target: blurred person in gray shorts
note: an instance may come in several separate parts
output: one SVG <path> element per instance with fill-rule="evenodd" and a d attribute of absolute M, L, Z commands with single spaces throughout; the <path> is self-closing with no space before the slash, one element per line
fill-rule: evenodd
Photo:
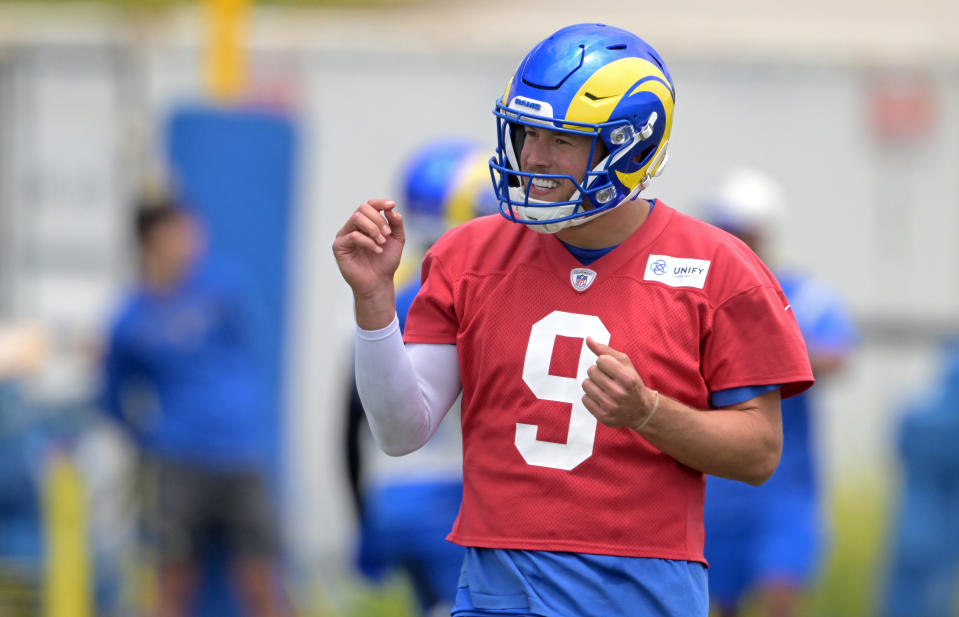
<path fill-rule="evenodd" d="M 268 488 L 262 474 L 252 470 L 230 470 L 204 469 L 174 461 L 157 459 L 149 463 L 150 490 L 154 504 L 151 523 L 159 556 L 163 562 L 194 561 L 201 559 L 211 539 L 218 541 L 231 555 L 244 560 L 273 559 L 278 551 L 275 515 Z"/>
<path fill-rule="evenodd" d="M 103 366 L 103 406 L 136 441 L 148 465 L 147 510 L 158 560 L 157 617 L 180 617 L 190 614 L 205 558 L 214 549 L 227 557 L 231 582 L 248 614 L 257 617 L 288 615 L 290 610 L 277 578 L 278 535 L 267 467 L 268 453 L 264 427 L 269 409 L 257 363 L 256 312 L 239 273 L 205 256 L 203 230 L 195 216 L 170 199 L 142 206 L 136 214 L 135 227 L 140 259 L 140 280 L 120 305 L 111 323 Z"/>

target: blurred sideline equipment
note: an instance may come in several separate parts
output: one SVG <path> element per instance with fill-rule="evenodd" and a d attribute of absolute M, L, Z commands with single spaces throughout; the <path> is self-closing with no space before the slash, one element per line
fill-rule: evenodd
<path fill-rule="evenodd" d="M 764 485 L 756 487 L 708 476 L 705 513 L 706 531 L 706 556 L 710 564 L 710 599 L 724 617 L 737 614 L 746 594 L 758 593 L 764 616 L 786 617 L 798 614 L 801 591 L 809 584 L 819 562 L 823 538 L 814 435 L 815 394 L 814 390 L 782 401 L 783 451 L 778 469 Z M 858 334 L 839 295 L 802 273 L 770 263 L 787 208 L 782 189 L 774 179 L 754 169 L 740 169 L 729 173 L 706 204 L 706 220 L 740 238 L 772 267 L 799 323 L 817 381 L 839 372 L 851 353 Z"/>
<path fill-rule="evenodd" d="M 75 465 L 65 453 L 52 456 L 44 493 L 45 583 L 42 605 L 44 617 L 93 617 L 93 582 L 89 559 L 87 502 L 81 477 Z"/>
<path fill-rule="evenodd" d="M 448 615 L 455 599 L 456 584 L 463 557 L 463 548 L 444 540 L 457 514 L 462 495 L 462 461 L 458 403 L 446 417 L 429 443 L 418 451 L 398 458 L 385 455 L 372 441 L 353 379 L 347 426 L 347 466 L 359 520 L 359 544 L 357 550 L 357 567 L 370 581 L 378 582 L 396 570 L 408 576 L 422 615 Z M 408 309 L 420 287 L 419 262 L 427 249 L 447 230 L 474 217 L 497 213 L 497 202 L 489 184 L 488 153 L 467 139 L 446 139 L 427 144 L 412 154 L 401 175 L 409 248 L 406 274 L 397 272 L 397 315 L 403 328 Z"/>
<path fill-rule="evenodd" d="M 926 391 L 906 409 L 898 432 L 902 476 L 891 532 L 890 553 L 880 614 L 884 617 L 938 617 L 955 615 L 958 609 L 956 592 L 959 587 L 959 421 L 959 339 L 955 339 L 943 347 L 941 372 Z"/>
<path fill-rule="evenodd" d="M 206 0 L 207 8 L 210 14 L 208 22 L 209 31 L 206 74 L 208 90 L 214 99 L 223 102 L 235 101 L 244 91 L 247 81 L 246 57 L 242 50 L 242 45 L 245 39 L 247 21 L 251 0 Z"/>

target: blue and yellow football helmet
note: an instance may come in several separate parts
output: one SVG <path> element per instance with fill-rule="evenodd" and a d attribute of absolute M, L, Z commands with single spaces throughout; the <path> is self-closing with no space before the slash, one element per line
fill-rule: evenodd
<path fill-rule="evenodd" d="M 403 200 L 400 205 L 404 216 L 410 250 L 406 250 L 394 277 L 397 286 L 405 285 L 417 273 L 424 251 L 449 229 L 478 216 L 494 214 L 498 211 L 498 202 L 489 182 L 489 150 L 470 140 L 461 138 L 448 138 L 429 142 L 412 152 L 401 169 L 398 181 Z"/>
<path fill-rule="evenodd" d="M 439 238 L 445 231 L 472 218 L 497 212 L 497 199 L 488 182 L 489 176 L 488 163 L 489 151 L 466 139 L 444 139 L 426 144 L 411 155 L 403 169 L 401 179 L 405 203 L 403 204 L 408 226 L 419 236 L 431 242 Z"/>
<path fill-rule="evenodd" d="M 502 216 L 548 234 L 584 222 L 636 196 L 665 166 L 676 92 L 669 73 L 659 54 L 643 40 L 628 31 L 600 24 L 580 24 L 561 29 L 537 45 L 521 62 L 495 109 L 498 139 L 497 154 L 488 161 Z M 601 158 L 595 168 L 585 170 L 581 181 L 568 175 L 523 172 L 519 163 L 527 126 L 593 137 L 589 161 L 599 149 Z M 543 202 L 529 196 L 534 178 L 571 181 L 576 189 L 566 202 Z"/>

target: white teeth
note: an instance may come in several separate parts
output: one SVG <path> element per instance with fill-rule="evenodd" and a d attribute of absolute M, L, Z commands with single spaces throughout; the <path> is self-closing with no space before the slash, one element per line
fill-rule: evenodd
<path fill-rule="evenodd" d="M 535 178 L 532 180 L 532 184 L 535 188 L 547 190 L 552 189 L 558 187 L 560 183 L 557 181 L 549 179 Z"/>

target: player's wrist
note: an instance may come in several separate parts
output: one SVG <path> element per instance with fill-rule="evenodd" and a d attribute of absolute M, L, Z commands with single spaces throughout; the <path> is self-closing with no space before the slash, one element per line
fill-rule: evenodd
<path fill-rule="evenodd" d="M 395 303 L 395 292 L 391 283 L 388 287 L 381 286 L 363 293 L 354 290 L 354 309 L 357 326 L 364 330 L 378 330 L 390 324 L 396 314 Z"/>
<path fill-rule="evenodd" d="M 655 415 L 659 409 L 662 398 L 658 390 L 647 389 L 651 396 L 651 401 L 646 408 L 648 410 L 639 423 L 630 427 L 631 429 L 637 432 L 644 428 Z"/>

